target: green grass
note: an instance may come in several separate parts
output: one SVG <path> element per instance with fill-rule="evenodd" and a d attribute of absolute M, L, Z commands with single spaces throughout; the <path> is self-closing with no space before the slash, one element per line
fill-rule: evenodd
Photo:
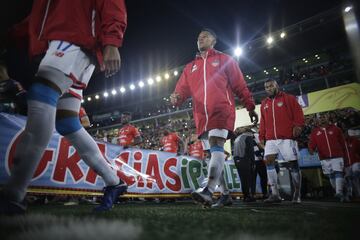
<path fill-rule="evenodd" d="M 90 213 L 93 206 L 88 205 L 70 206 L 51 205 L 35 206 L 30 207 L 26 216 L 8 217 L 1 216 L 0 225 L 1 239 L 70 239 L 96 239 L 100 240 L 109 239 L 168 239 L 173 240 L 182 239 L 199 240 L 224 239 L 228 240 L 236 239 L 357 239 L 355 235 L 360 218 L 360 204 L 351 204 L 307 202 L 301 205 L 293 205 L 287 202 L 277 205 L 266 205 L 259 203 L 245 205 L 237 202 L 234 206 L 220 209 L 204 209 L 190 202 L 164 203 L 144 203 L 126 203 L 118 205 L 111 212 L 94 215 Z"/>

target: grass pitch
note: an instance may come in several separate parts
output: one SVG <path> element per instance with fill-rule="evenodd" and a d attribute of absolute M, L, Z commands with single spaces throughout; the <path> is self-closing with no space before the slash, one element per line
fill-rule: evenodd
<path fill-rule="evenodd" d="M 302 239 L 360 239 L 356 236 L 360 220 L 360 203 L 343 204 L 332 202 L 305 202 L 300 205 L 293 205 L 289 202 L 285 202 L 275 205 L 266 205 L 262 203 L 244 204 L 236 200 L 233 206 L 220 209 L 204 209 L 200 206 L 190 202 L 163 203 L 141 202 L 125 203 L 119 204 L 110 212 L 95 215 L 91 213 L 92 205 L 86 205 L 66 206 L 50 204 L 30 207 L 26 216 L 0 217 L 0 229 L 1 239 L 75 239 L 99 240 L 112 239 L 167 239 L 174 240 L 181 239 L 200 240 L 223 239 L 227 240 L 238 239 Z"/>

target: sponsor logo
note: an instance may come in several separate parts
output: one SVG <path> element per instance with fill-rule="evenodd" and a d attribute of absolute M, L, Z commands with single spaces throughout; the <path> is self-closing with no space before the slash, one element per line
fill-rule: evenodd
<path fill-rule="evenodd" d="M 64 52 L 58 51 L 56 51 L 52 54 L 58 57 L 63 57 L 64 56 Z"/>
<path fill-rule="evenodd" d="M 321 130 L 320 132 L 319 130 L 316 135 L 318 136 L 322 134 Z"/>
<path fill-rule="evenodd" d="M 214 67 L 217 67 L 220 63 L 221 62 L 217 59 L 215 60 L 210 64 Z"/>
<path fill-rule="evenodd" d="M 278 102 L 277 105 L 278 107 L 282 107 L 284 103 L 282 102 Z"/>
<path fill-rule="evenodd" d="M 191 71 L 192 72 L 196 71 L 197 69 L 197 65 L 193 65 Z"/>

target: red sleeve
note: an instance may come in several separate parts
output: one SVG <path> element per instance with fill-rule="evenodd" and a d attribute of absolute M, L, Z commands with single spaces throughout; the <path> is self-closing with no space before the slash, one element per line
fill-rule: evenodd
<path fill-rule="evenodd" d="M 338 139 L 342 147 L 344 157 L 346 158 L 347 157 L 346 154 L 346 148 L 345 144 L 346 146 L 345 138 L 341 129 L 337 127 L 336 128 L 338 132 Z"/>
<path fill-rule="evenodd" d="M 265 133 L 266 135 L 265 126 L 265 116 L 263 108 L 264 102 L 261 103 L 260 112 L 260 121 L 259 136 L 259 140 L 260 142 L 265 140 Z"/>
<path fill-rule="evenodd" d="M 287 96 L 290 101 L 292 114 L 293 116 L 293 122 L 295 126 L 300 126 L 301 128 L 305 124 L 303 111 L 295 96 L 289 95 L 287 95 Z"/>
<path fill-rule="evenodd" d="M 309 149 L 312 149 L 310 150 L 315 151 L 317 147 L 317 144 L 315 136 L 315 129 L 311 132 L 310 139 L 310 140 L 308 144 Z"/>
<path fill-rule="evenodd" d="M 122 46 L 124 35 L 127 25 L 127 13 L 125 4 L 125 0 L 100 0 L 96 1 L 97 5 L 97 9 L 99 13 L 101 28 L 101 34 L 100 38 L 103 46 L 108 45 L 112 45 L 118 47 Z"/>
<path fill-rule="evenodd" d="M 248 88 L 246 83 L 243 77 L 243 75 L 239 67 L 237 62 L 233 59 L 231 57 L 227 56 L 225 63 L 225 71 L 228 77 L 232 91 L 238 96 L 240 100 L 245 106 L 248 111 L 254 110 L 255 106 L 253 98 L 251 93 Z"/>
<path fill-rule="evenodd" d="M 181 105 L 185 100 L 191 96 L 191 92 L 188 83 L 187 75 L 188 75 L 189 64 L 187 65 L 186 65 L 180 77 L 178 83 L 177 81 L 176 87 L 174 92 L 179 94 L 180 95 L 180 99 L 177 104 L 177 105 Z"/>

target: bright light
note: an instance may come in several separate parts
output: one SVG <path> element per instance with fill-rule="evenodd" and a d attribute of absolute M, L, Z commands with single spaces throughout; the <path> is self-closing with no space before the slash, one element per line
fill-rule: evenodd
<path fill-rule="evenodd" d="M 82 98 L 81 103 L 84 103 L 84 99 L 83 100 Z"/>
<path fill-rule="evenodd" d="M 264 70 L 264 74 L 265 73 L 268 71 Z"/>
<path fill-rule="evenodd" d="M 131 90 L 134 90 L 135 89 L 135 85 L 133 84 L 131 84 L 130 87 Z"/>
<path fill-rule="evenodd" d="M 108 92 L 104 92 L 103 96 L 105 97 L 105 98 L 109 96 Z"/>
<path fill-rule="evenodd" d="M 305 59 L 305 63 L 308 63 L 307 59 L 306 61 Z"/>
<path fill-rule="evenodd" d="M 166 80 L 170 78 L 170 75 L 167 73 L 166 72 L 164 76 Z"/>
<path fill-rule="evenodd" d="M 282 39 L 286 37 L 286 33 L 285 32 L 281 32 L 280 36 Z"/>
<path fill-rule="evenodd" d="M 161 76 L 156 76 L 156 81 L 159 82 L 162 80 Z"/>
<path fill-rule="evenodd" d="M 151 85 L 154 83 L 154 80 L 151 78 L 150 77 L 147 81 L 148 84 Z"/>
<path fill-rule="evenodd" d="M 267 41 L 268 45 L 269 44 L 273 43 L 274 40 L 272 36 L 269 36 L 266 41 Z"/>
<path fill-rule="evenodd" d="M 345 7 L 344 11 L 347 13 L 353 8 L 350 6 L 346 6 L 348 7 Z"/>
<path fill-rule="evenodd" d="M 306 61 L 306 59 L 304 58 L 301 60 Z"/>
<path fill-rule="evenodd" d="M 141 81 L 138 83 L 139 87 L 142 87 L 140 88 L 144 87 L 144 83 L 145 82 Z"/>
<path fill-rule="evenodd" d="M 95 99 L 99 99 L 99 95 L 97 95 L 96 94 Z"/>
<path fill-rule="evenodd" d="M 124 93 L 126 91 L 125 87 L 121 87 L 120 90 L 121 93 Z"/>
<path fill-rule="evenodd" d="M 86 99 L 90 102 L 92 99 L 93 98 L 89 97 Z"/>
<path fill-rule="evenodd" d="M 274 67 L 273 69 L 276 70 L 278 68 Z"/>
<path fill-rule="evenodd" d="M 117 92 L 114 88 L 111 92 L 112 95 L 116 95 L 117 93 Z"/>
<path fill-rule="evenodd" d="M 178 75 L 178 71 L 174 71 L 174 76 L 177 76 Z"/>
<path fill-rule="evenodd" d="M 315 56 L 317 59 L 318 55 L 318 54 L 316 54 Z"/>
<path fill-rule="evenodd" d="M 243 49 L 239 47 L 236 47 L 234 51 L 234 55 L 237 57 L 240 57 L 242 55 L 243 51 Z"/>

